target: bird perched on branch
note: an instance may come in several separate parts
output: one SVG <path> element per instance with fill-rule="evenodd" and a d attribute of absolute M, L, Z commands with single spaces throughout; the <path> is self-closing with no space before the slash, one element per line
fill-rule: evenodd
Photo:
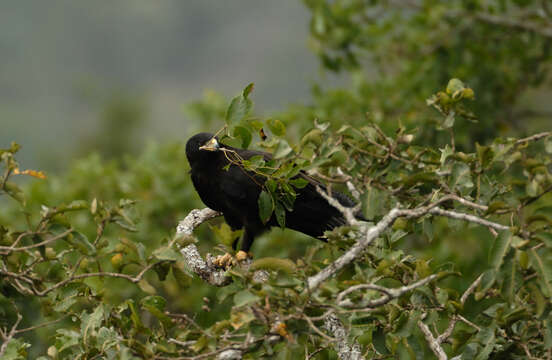
<path fill-rule="evenodd" d="M 236 154 L 238 158 L 247 160 L 255 156 L 261 156 L 267 161 L 271 159 L 271 154 L 264 152 L 234 148 L 220 143 L 217 137 L 210 133 L 200 133 L 190 138 L 186 145 L 186 154 L 191 167 L 191 178 L 195 188 L 204 204 L 214 210 L 222 212 L 226 222 L 234 230 L 243 229 L 241 249 L 244 253 L 239 252 L 236 256 L 239 260 L 245 258 L 256 236 L 266 231 L 272 226 L 279 226 L 274 215 L 265 223 L 260 219 L 258 200 L 259 196 L 263 189 L 266 178 L 261 175 L 246 170 L 238 163 L 232 161 L 228 154 Z M 321 183 L 301 172 L 298 176 L 308 181 L 307 185 L 300 189 L 296 189 L 297 194 L 292 211 L 286 211 L 285 223 L 286 227 L 320 239 L 325 231 L 347 224 L 344 216 L 315 190 L 317 186 L 326 192 L 326 187 Z M 354 207 L 354 202 L 345 195 L 334 190 L 331 195 L 342 205 L 346 207 Z M 235 250 L 237 245 L 237 239 L 232 246 Z"/>

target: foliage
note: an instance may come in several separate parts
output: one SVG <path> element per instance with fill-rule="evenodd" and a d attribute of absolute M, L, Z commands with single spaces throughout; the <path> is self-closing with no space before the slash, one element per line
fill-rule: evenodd
<path fill-rule="evenodd" d="M 305 5 L 311 10 L 311 45 L 326 70 L 351 74 L 352 85 L 349 89 L 327 90 L 317 86 L 314 91 L 316 106 L 311 109 L 300 108 L 292 117 L 302 116 L 305 110 L 324 121 L 342 120 L 353 125 L 361 125 L 365 120 L 365 114 L 389 131 L 397 119 L 406 124 L 419 124 L 423 117 L 432 122 L 432 116 L 423 107 L 423 100 L 451 78 L 460 78 L 470 85 L 480 97 L 472 106 L 479 117 L 478 127 L 464 122 L 456 126 L 458 143 L 468 147 L 477 142 L 489 141 L 503 130 L 517 131 L 547 129 L 550 110 L 532 101 L 535 88 L 550 90 L 550 63 L 552 35 L 550 28 L 552 13 L 548 2 L 533 0 L 524 1 L 510 0 L 497 1 L 479 0 L 367 0 L 304 0 Z M 425 127 L 426 136 L 440 137 L 433 127 Z"/>
<path fill-rule="evenodd" d="M 37 176 L 37 172 L 20 170 L 15 158 L 17 144 L 1 151 L 4 170 L 2 191 L 21 207 L 3 216 L 11 221 L 2 226 L 2 298 L 6 335 L 20 313 L 25 318 L 39 308 L 45 320 L 58 327 L 47 354 L 55 358 L 104 356 L 108 358 L 195 355 L 236 347 L 250 358 L 279 354 L 297 356 L 318 351 L 320 357 L 331 356 L 333 334 L 325 335 L 318 324 L 330 310 L 349 328 L 349 340 L 357 339 L 363 352 L 374 356 L 427 357 L 430 351 L 418 322 L 428 323 L 443 332 L 452 321 L 457 325 L 449 336 L 453 346 L 444 346 L 449 353 L 482 358 L 503 353 L 544 355 L 550 340 L 549 317 L 552 282 L 549 196 L 552 180 L 550 156 L 535 141 L 545 137 L 544 147 L 550 152 L 549 134 L 523 140 L 499 138 L 469 154 L 456 150 L 452 143 L 438 150 L 417 143 L 415 134 L 402 128 L 390 137 L 372 122 L 358 129 L 345 125 L 333 132 L 327 124 L 316 123 L 296 145 L 286 143 L 284 127 L 271 119 L 262 123 L 266 139 L 259 144 L 278 155 L 284 141 L 287 149 L 268 163 L 261 159 L 240 161 L 242 166 L 267 176 L 270 196 L 277 194 L 275 205 L 293 199 L 296 173 L 307 170 L 333 183 L 348 182 L 361 192 L 360 198 L 366 217 L 376 223 L 394 206 L 413 208 L 451 196 L 446 207 L 506 226 L 498 233 L 463 224 L 461 220 L 436 218 L 430 215 L 396 221 L 354 262 L 310 292 L 305 287 L 305 279 L 315 276 L 363 234 L 356 224 L 328 233 L 329 245 L 314 245 L 296 261 L 267 258 L 256 260 L 250 270 L 238 267 L 228 271 L 234 282 L 216 292 L 217 301 L 231 305 L 233 312 L 223 312 L 210 324 L 197 325 L 187 314 L 174 314 L 168 307 L 177 307 L 179 294 L 173 290 L 190 286 L 192 281 L 178 248 L 191 240 L 179 238 L 160 240 L 160 230 L 175 222 L 162 218 L 181 213 L 173 199 L 189 196 L 190 189 L 179 186 L 187 181 L 185 172 L 175 172 L 172 166 L 182 161 L 182 148 L 151 150 L 158 158 L 127 160 L 128 171 L 123 171 L 114 163 L 103 165 L 94 156 L 77 165 L 67 178 L 72 185 L 65 188 L 64 179 L 51 179 L 50 188 L 35 184 L 30 189 L 31 199 L 12 179 L 17 173 Z M 488 261 L 479 261 L 483 255 L 474 252 L 479 263 L 470 268 L 441 259 L 424 259 L 408 252 L 409 243 L 435 239 L 454 241 L 450 231 L 474 235 L 487 244 Z M 463 114 L 473 91 L 454 78 L 445 90 L 427 100 L 443 115 L 443 127 L 453 128 L 449 114 Z M 350 291 L 351 286 L 366 284 L 393 289 L 426 279 L 433 273 L 438 276 L 395 297 L 378 291 Z M 256 130 L 243 111 L 238 121 L 227 116 L 226 134 L 244 134 L 234 129 Z M 17 338 L 10 339 L 5 356 L 22 359 L 29 344 Z M 269 269 L 271 276 L 265 283 L 253 281 L 253 269 Z M 475 281 L 481 275 L 472 290 L 474 298 L 461 299 L 467 285 Z M 248 96 L 247 90 L 230 104 L 228 112 Z M 142 193 L 141 205 L 125 197 Z M 138 287 L 115 287 L 121 281 L 136 283 Z M 101 195 L 122 199 L 115 203 L 102 199 Z M 65 198 L 66 202 L 51 204 L 51 198 Z M 150 220 L 139 226 L 137 219 L 144 216 Z M 462 281 L 447 279 L 462 274 Z M 228 227 L 216 231 L 223 237 Z"/>
<path fill-rule="evenodd" d="M 327 244 L 279 228 L 254 244 L 255 261 L 249 266 L 235 266 L 225 272 L 232 282 L 218 289 L 197 278 L 180 249 L 194 243 L 204 252 L 222 253 L 239 234 L 217 219 L 198 229 L 194 236 L 175 236 L 174 228 L 190 209 L 203 206 L 190 185 L 183 144 L 149 145 L 140 156 L 105 160 L 94 154 L 77 161 L 66 174 L 53 176 L 20 167 L 16 159 L 19 145 L 0 150 L 0 325 L 1 359 L 69 359 L 212 358 L 233 352 L 246 359 L 351 358 L 357 350 L 367 358 L 426 359 L 440 352 L 466 359 L 549 357 L 552 346 L 551 298 L 552 294 L 552 137 L 549 131 L 521 138 L 497 136 L 499 125 L 528 87 L 546 80 L 550 17 L 547 7 L 536 1 L 408 1 L 405 9 L 394 1 L 338 1 L 308 0 L 317 52 L 326 68 L 352 73 L 353 88 L 327 91 L 315 86 L 313 106 L 294 106 L 278 116 L 265 118 L 253 115 L 253 84 L 228 102 L 214 93 L 188 107 L 204 130 L 218 129 L 222 142 L 242 147 L 255 146 L 273 153 L 273 160 L 230 158 L 238 165 L 268 178 L 259 200 L 259 217 L 266 220 L 273 214 L 285 226 L 285 209 L 292 209 L 297 189 L 306 184 L 295 176 L 302 171 L 355 198 L 368 223 L 349 218 L 349 225 L 327 233 Z M 364 72 L 369 59 L 379 74 L 375 78 Z M 269 278 L 261 281 L 255 274 L 264 269 Z M 539 5 L 544 16 L 530 16 Z M 489 44 L 489 39 L 507 39 Z"/>

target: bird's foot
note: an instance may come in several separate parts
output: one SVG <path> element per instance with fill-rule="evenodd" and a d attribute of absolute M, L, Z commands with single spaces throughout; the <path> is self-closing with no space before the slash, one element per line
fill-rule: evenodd
<path fill-rule="evenodd" d="M 218 267 L 225 269 L 227 269 L 238 264 L 239 263 L 244 261 L 248 259 L 249 255 L 245 252 L 241 250 L 234 256 L 230 255 L 232 254 L 226 253 L 223 255 L 218 256 L 213 260 L 213 264 Z"/>
<path fill-rule="evenodd" d="M 235 256 L 235 257 L 238 262 L 241 262 L 249 258 L 249 254 L 242 250 L 239 250 Z"/>

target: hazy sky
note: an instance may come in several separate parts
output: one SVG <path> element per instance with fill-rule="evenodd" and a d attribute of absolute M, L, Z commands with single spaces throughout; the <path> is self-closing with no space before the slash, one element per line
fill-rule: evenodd
<path fill-rule="evenodd" d="M 22 0 L 3 1 L 0 8 L 0 147 L 5 147 L 13 139 L 24 145 L 20 160 L 28 167 L 55 162 L 65 163 L 70 156 L 60 155 L 76 147 L 81 139 L 94 132 L 106 98 L 119 89 L 143 97 L 151 110 L 147 137 L 161 141 L 168 138 L 187 137 L 183 104 L 200 97 L 206 89 L 212 89 L 229 96 L 236 93 L 249 82 L 255 82 L 254 100 L 260 113 L 281 109 L 289 102 L 308 102 L 310 80 L 317 78 L 319 66 L 317 60 L 307 47 L 309 15 L 299 0 L 283 0 L 271 2 L 251 0 L 220 1 L 216 0 L 117 0 L 78 1 L 70 0 Z"/>

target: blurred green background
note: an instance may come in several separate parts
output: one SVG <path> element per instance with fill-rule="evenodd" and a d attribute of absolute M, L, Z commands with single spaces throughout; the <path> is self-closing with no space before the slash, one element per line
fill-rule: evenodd
<path fill-rule="evenodd" d="M 27 166 L 50 170 L 66 168 L 69 161 L 76 156 L 99 150 L 112 156 L 128 150 L 135 151 L 151 140 L 162 142 L 187 139 L 189 135 L 184 104 L 202 97 L 205 91 L 213 89 L 230 97 L 250 81 L 256 82 L 255 101 L 259 112 L 280 109 L 290 102 L 303 102 L 309 99 L 310 81 L 317 77 L 319 66 L 316 57 L 307 48 L 309 12 L 299 1 L 289 0 L 263 3 L 251 0 L 226 2 L 193 0 L 189 1 L 156 1 L 140 0 L 77 2 L 69 0 L 4 1 L 0 6 L 0 121 L 0 145 L 5 148 L 13 139 L 23 146 L 19 159 Z"/>

